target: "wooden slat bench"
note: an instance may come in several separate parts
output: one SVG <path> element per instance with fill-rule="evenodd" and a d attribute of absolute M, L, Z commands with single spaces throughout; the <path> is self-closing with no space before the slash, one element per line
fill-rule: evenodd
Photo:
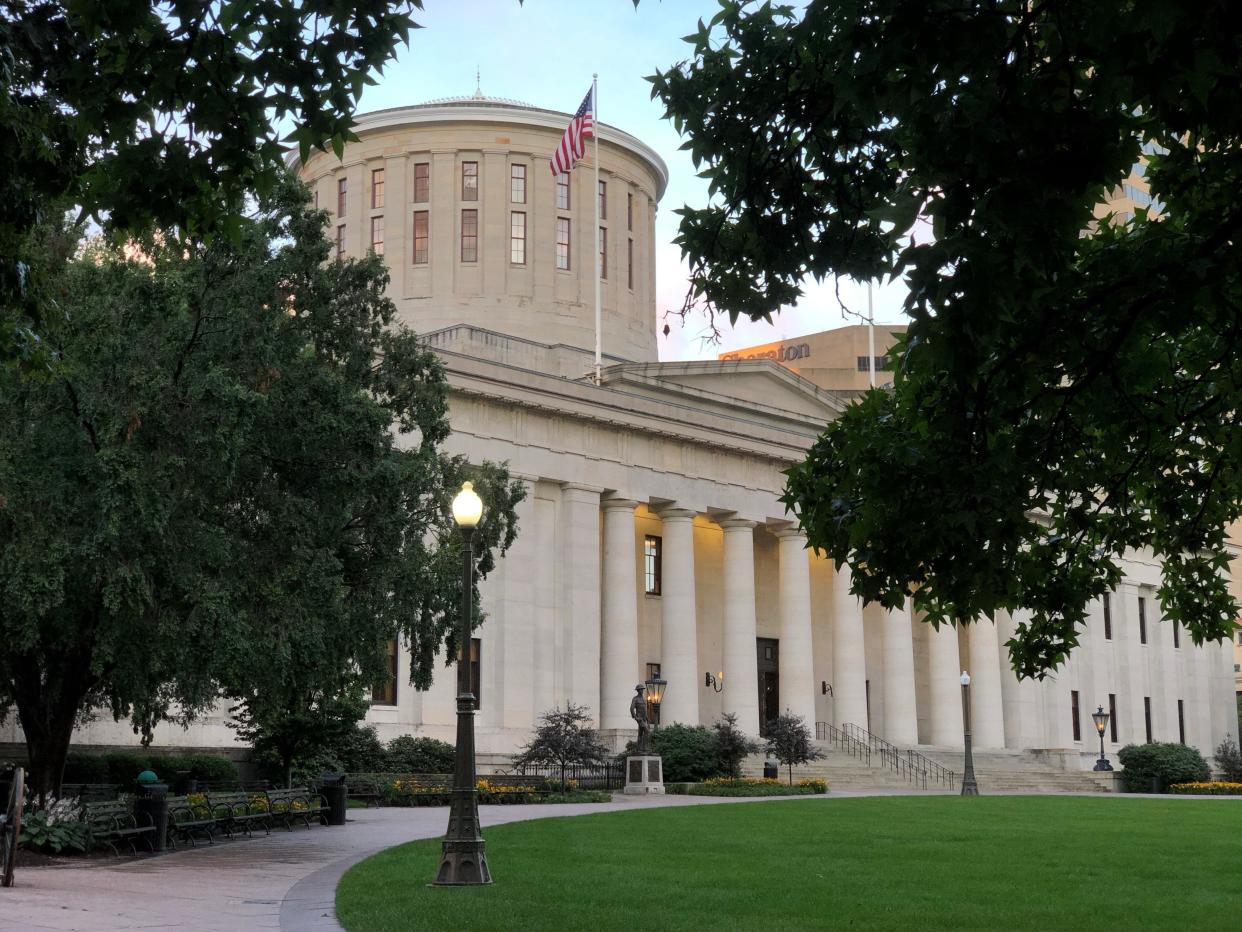
<path fill-rule="evenodd" d="M 167 797 L 168 819 L 168 836 L 174 847 L 176 836 L 187 842 L 196 847 L 194 836 L 198 834 L 204 835 L 210 844 L 214 844 L 214 832 L 222 827 L 213 814 L 205 796 L 197 793 L 194 799 L 184 796 Z"/>
<path fill-rule="evenodd" d="M 118 855 L 116 844 L 122 842 L 128 845 L 131 851 L 136 854 L 135 840 L 144 840 L 151 848 L 155 829 L 150 817 L 145 815 L 140 818 L 133 813 L 128 802 L 121 801 L 87 802 L 82 805 L 83 820 L 90 825 L 93 839 L 107 844 Z"/>
<path fill-rule="evenodd" d="M 250 835 L 256 824 L 263 828 L 266 833 L 270 833 L 271 821 L 267 796 L 263 793 L 237 792 L 212 792 L 207 794 L 207 803 L 211 816 L 219 828 L 232 838 L 235 831 L 240 830 Z"/>
<path fill-rule="evenodd" d="M 367 806 L 376 805 L 383 801 L 384 795 L 380 788 L 382 781 L 373 777 L 361 776 L 352 776 L 347 774 L 345 778 L 347 793 L 347 799 L 363 801 Z"/>
<path fill-rule="evenodd" d="M 326 800 L 321 794 L 313 792 L 304 786 L 286 789 L 270 789 L 265 793 L 269 806 L 269 815 L 272 821 L 282 823 L 289 831 L 294 821 L 301 820 L 309 829 L 311 817 L 326 825 L 329 808 Z"/>

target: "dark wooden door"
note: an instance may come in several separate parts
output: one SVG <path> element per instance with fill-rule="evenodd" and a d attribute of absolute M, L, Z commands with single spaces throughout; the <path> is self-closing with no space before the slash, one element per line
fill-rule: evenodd
<path fill-rule="evenodd" d="M 765 638 L 757 638 L 757 658 L 759 715 L 760 735 L 767 736 L 768 726 L 780 715 L 779 668 L 779 643 L 777 639 Z"/>

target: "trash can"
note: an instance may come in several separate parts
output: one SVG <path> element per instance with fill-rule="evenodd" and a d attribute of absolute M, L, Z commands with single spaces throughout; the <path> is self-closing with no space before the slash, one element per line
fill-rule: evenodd
<path fill-rule="evenodd" d="M 328 807 L 327 824 L 336 826 L 346 824 L 347 798 L 347 787 L 344 774 L 332 773 L 322 773 L 320 780 L 320 792 L 324 797 Z"/>
<path fill-rule="evenodd" d="M 150 824 L 154 829 L 150 842 L 151 851 L 158 853 L 166 850 L 168 830 L 168 811 L 167 800 L 168 786 L 160 782 L 154 772 L 147 770 L 138 775 L 134 806 L 135 820 L 139 826 Z"/>
<path fill-rule="evenodd" d="M 774 779 L 778 778 L 778 765 L 776 761 L 770 759 L 764 760 L 763 773 L 763 777 L 766 779 Z"/>

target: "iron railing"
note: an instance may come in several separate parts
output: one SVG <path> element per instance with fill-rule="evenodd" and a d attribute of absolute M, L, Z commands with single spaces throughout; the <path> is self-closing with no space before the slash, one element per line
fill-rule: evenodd
<path fill-rule="evenodd" d="M 843 751 L 860 760 L 867 766 L 871 766 L 871 749 L 867 743 L 859 740 L 852 735 L 826 722 L 816 722 L 816 739 L 830 743 L 836 748 Z"/>
<path fill-rule="evenodd" d="M 844 723 L 841 730 L 855 740 L 864 743 L 877 754 L 881 764 L 921 788 L 926 789 L 930 781 L 953 790 L 957 779 L 956 773 L 933 760 L 913 750 L 899 748 L 882 738 L 853 723 Z"/>
<path fill-rule="evenodd" d="M 564 769 L 564 776 L 567 781 L 574 781 L 580 789 L 610 790 L 623 788 L 625 784 L 625 762 L 621 761 L 609 761 L 599 765 L 567 765 Z M 525 776 L 539 776 L 558 781 L 562 778 L 562 768 L 557 764 L 530 764 L 513 768 L 512 772 Z"/>

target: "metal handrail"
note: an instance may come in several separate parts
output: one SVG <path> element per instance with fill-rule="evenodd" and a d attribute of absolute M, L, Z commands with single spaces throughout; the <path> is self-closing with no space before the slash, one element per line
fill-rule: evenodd
<path fill-rule="evenodd" d="M 826 722 L 816 722 L 816 740 L 831 742 L 836 747 L 863 761 L 870 768 L 871 749 L 868 744 Z"/>
<path fill-rule="evenodd" d="M 858 741 L 866 744 L 879 755 L 882 764 L 910 781 L 926 789 L 929 778 L 953 790 L 957 779 L 956 773 L 922 754 L 909 749 L 901 749 L 882 738 L 853 723 L 844 723 L 841 730 Z"/>

